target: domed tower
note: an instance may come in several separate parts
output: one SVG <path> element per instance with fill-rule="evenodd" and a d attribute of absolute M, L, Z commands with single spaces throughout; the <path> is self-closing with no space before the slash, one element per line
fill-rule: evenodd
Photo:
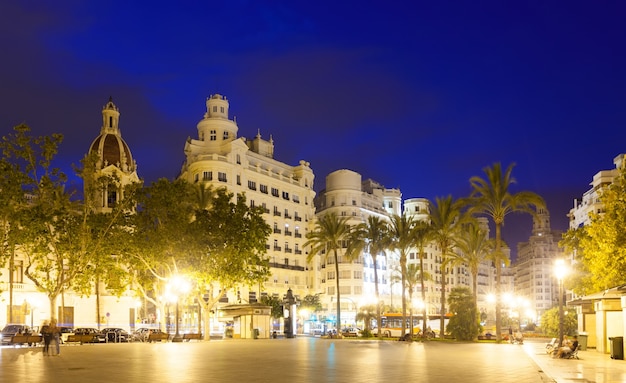
<path fill-rule="evenodd" d="M 119 112 L 111 97 L 102 110 L 103 121 L 99 136 L 92 143 L 89 150 L 89 157 L 94 156 L 95 160 L 92 180 L 85 179 L 84 189 L 85 199 L 91 196 L 93 203 L 93 210 L 101 212 L 108 212 L 123 199 L 123 191 L 125 186 L 140 181 L 137 175 L 135 162 L 128 146 L 121 136 L 119 125 Z"/>

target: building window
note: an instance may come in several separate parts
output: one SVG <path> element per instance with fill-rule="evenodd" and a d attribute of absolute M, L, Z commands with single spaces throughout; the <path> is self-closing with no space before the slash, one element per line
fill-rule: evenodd
<path fill-rule="evenodd" d="M 196 184 L 199 180 L 199 175 L 197 172 L 194 176 L 194 181 Z"/>
<path fill-rule="evenodd" d="M 237 185 L 241 185 L 241 176 L 239 175 L 236 176 L 237 184 Z"/>
<path fill-rule="evenodd" d="M 229 133 L 228 131 L 224 131 L 223 134 L 223 140 L 227 140 L 229 137 Z"/>
<path fill-rule="evenodd" d="M 223 106 L 221 107 L 220 108 L 220 112 L 223 113 L 225 112 L 223 111 L 225 111 Z"/>
<path fill-rule="evenodd" d="M 237 154 L 236 157 L 236 162 L 237 164 L 241 164 L 241 158 L 240 154 Z"/>
<path fill-rule="evenodd" d="M 215 112 L 216 114 L 217 110 L 217 106 L 213 106 L 213 112 Z"/>
<path fill-rule="evenodd" d="M 272 196 L 277 197 L 279 197 L 279 190 L 276 188 L 271 188 L 271 192 Z"/>
<path fill-rule="evenodd" d="M 110 207 L 114 207 L 117 201 L 117 193 L 114 189 L 113 191 L 108 191 L 107 194 L 107 206 Z"/>
<path fill-rule="evenodd" d="M 250 207 L 253 208 L 255 207 L 255 202 L 254 200 L 250 200 Z"/>
<path fill-rule="evenodd" d="M 212 181 L 212 171 L 204 171 L 203 174 L 203 181 Z"/>
<path fill-rule="evenodd" d="M 282 198 L 286 200 L 289 200 L 289 193 L 284 191 L 282 193 Z"/>
<path fill-rule="evenodd" d="M 294 194 L 293 196 L 292 194 L 292 201 L 296 203 L 300 203 L 299 196 Z"/>
<path fill-rule="evenodd" d="M 227 182 L 227 178 L 226 173 L 222 172 L 218 172 L 218 180 L 221 182 Z"/>
<path fill-rule="evenodd" d="M 210 141 L 216 141 L 216 130 L 211 130 L 210 133 Z"/>
<path fill-rule="evenodd" d="M 260 191 L 265 194 L 268 194 L 268 189 L 267 185 L 260 184 Z"/>
<path fill-rule="evenodd" d="M 248 188 L 251 190 L 256 190 L 256 182 L 252 181 L 249 180 L 248 183 Z"/>

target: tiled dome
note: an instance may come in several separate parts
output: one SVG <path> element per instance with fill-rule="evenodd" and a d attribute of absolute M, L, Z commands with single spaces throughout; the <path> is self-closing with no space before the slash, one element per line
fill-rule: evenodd
<path fill-rule="evenodd" d="M 110 99 L 103 109 L 103 125 L 99 136 L 93 142 L 89 151 L 90 154 L 96 152 L 99 156 L 100 160 L 96 166 L 98 170 L 113 165 L 117 167 L 124 172 L 132 172 L 136 171 L 136 165 L 133 159 L 130 149 L 122 137 L 118 126 L 119 118 L 119 112 L 117 108 Z"/>

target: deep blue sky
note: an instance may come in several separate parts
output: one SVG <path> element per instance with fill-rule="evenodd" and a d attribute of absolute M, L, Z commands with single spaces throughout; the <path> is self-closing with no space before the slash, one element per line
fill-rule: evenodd
<path fill-rule="evenodd" d="M 5 1 L 0 4 L 0 44 L 3 50 L 0 79 L 0 124 L 3 135 L 20 122 L 28 123 L 36 134 L 62 133 L 66 136 L 60 152 L 68 173 L 70 163 L 78 163 L 100 130 L 102 108 L 111 95 L 121 112 L 120 128 L 138 163 L 139 175 L 149 183 L 160 177 L 174 178 L 181 168 L 185 138 L 197 136 L 196 125 L 205 111 L 205 98 L 218 92 L 229 98 L 231 115 L 237 116 L 240 136 L 253 137 L 258 131 L 275 139 L 275 159 L 294 165 L 301 159 L 309 161 L 316 175 L 316 190 L 323 188 L 326 174 L 345 167 L 403 192 L 403 197 L 466 196 L 470 191 L 468 179 L 495 162 L 515 163 L 516 190 L 533 190 L 546 198 L 554 229 L 565 229 L 573 199 L 583 194 L 596 171 L 613 168 L 612 159 L 626 150 L 626 3 L 581 1 L 394 1 L 373 3 L 365 1 L 225 1 L 140 2 L 110 0 L 106 1 Z M 514 219 L 505 224 L 504 233 L 513 248 L 530 233 L 530 219 Z"/>

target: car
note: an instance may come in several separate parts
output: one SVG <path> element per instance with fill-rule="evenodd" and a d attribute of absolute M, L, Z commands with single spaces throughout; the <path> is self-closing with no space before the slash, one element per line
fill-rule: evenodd
<path fill-rule="evenodd" d="M 133 341 L 137 341 L 144 342 L 148 341 L 148 338 L 151 333 L 159 333 L 163 332 L 160 329 L 156 328 L 151 328 L 143 327 L 135 330 L 131 335 L 130 340 Z"/>
<path fill-rule="evenodd" d="M 103 328 L 100 333 L 104 336 L 104 342 L 129 342 L 131 338 L 130 334 L 121 328 Z"/>
<path fill-rule="evenodd" d="M 74 335 L 93 335 L 93 339 L 92 341 L 93 343 L 104 342 L 105 340 L 104 335 L 101 334 L 101 333 L 98 329 L 94 328 L 78 328 L 74 329 Z"/>
<path fill-rule="evenodd" d="M 72 327 L 68 327 L 62 326 L 64 327 L 60 327 L 61 333 L 61 342 L 63 345 L 66 341 L 67 342 L 69 336 L 74 334 L 74 330 Z"/>
<path fill-rule="evenodd" d="M 10 343 L 13 336 L 17 334 L 26 334 L 31 332 L 30 327 L 26 325 L 16 324 L 7 324 L 0 333 L 0 345 L 6 345 Z"/>
<path fill-rule="evenodd" d="M 353 327 L 342 328 L 341 335 L 344 337 L 358 337 L 361 331 L 359 328 Z"/>

